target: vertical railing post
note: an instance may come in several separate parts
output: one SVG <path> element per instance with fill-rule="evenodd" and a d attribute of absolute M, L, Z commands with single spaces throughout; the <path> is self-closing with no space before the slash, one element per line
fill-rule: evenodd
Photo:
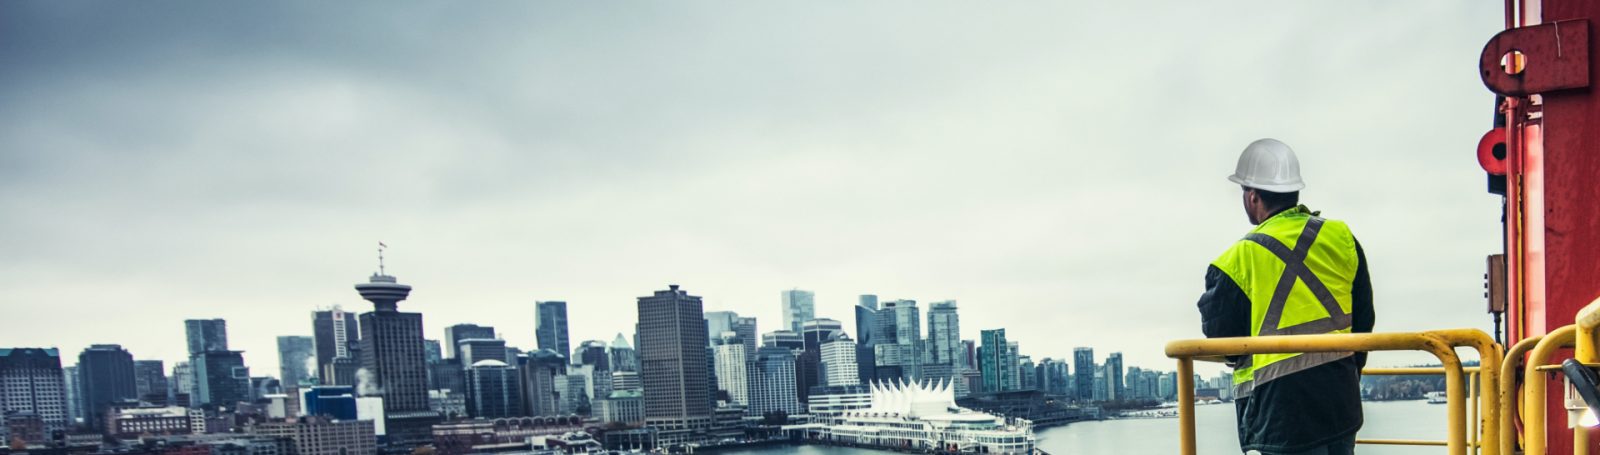
<path fill-rule="evenodd" d="M 1181 455 L 1197 455 L 1196 448 L 1193 369 L 1193 359 L 1188 357 L 1178 358 L 1177 384 L 1178 410 L 1179 415 Z"/>

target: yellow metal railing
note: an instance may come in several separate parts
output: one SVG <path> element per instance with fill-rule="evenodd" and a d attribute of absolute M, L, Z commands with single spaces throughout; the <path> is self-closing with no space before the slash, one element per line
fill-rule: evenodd
<path fill-rule="evenodd" d="M 1173 341 L 1166 346 L 1166 355 L 1178 361 L 1178 402 L 1181 454 L 1188 455 L 1196 454 L 1195 440 L 1193 362 L 1197 359 L 1217 360 L 1225 356 L 1278 353 L 1323 352 L 1421 351 L 1431 353 L 1442 363 L 1439 368 L 1446 377 L 1447 417 L 1448 434 L 1444 444 L 1451 455 L 1466 455 L 1469 446 L 1465 390 L 1464 371 L 1455 352 L 1456 347 L 1469 347 L 1477 350 L 1481 362 L 1479 369 L 1481 381 L 1474 385 L 1475 395 L 1482 397 L 1481 406 L 1473 406 L 1476 435 L 1469 445 L 1483 448 L 1485 453 L 1496 455 L 1501 454 L 1502 391 L 1499 385 L 1501 379 L 1502 349 L 1482 331 L 1473 329 L 1454 329 L 1414 333 L 1334 334 L 1221 338 Z M 1389 440 L 1369 440 L 1368 442 L 1415 445 L 1437 445 L 1435 441 Z"/>
<path fill-rule="evenodd" d="M 1463 372 L 1467 377 L 1467 407 L 1469 415 L 1467 421 L 1473 426 L 1467 433 L 1467 446 L 1477 454 L 1482 445 L 1480 442 L 1484 429 L 1478 417 L 1481 397 L 1489 391 L 1481 389 L 1479 385 L 1481 367 L 1464 367 Z M 1407 367 L 1405 368 L 1364 368 L 1361 375 L 1368 376 L 1434 375 L 1445 375 L 1444 367 Z M 1448 441 L 1440 440 L 1390 439 L 1357 439 L 1357 444 L 1368 445 L 1442 446 L 1447 446 Z"/>

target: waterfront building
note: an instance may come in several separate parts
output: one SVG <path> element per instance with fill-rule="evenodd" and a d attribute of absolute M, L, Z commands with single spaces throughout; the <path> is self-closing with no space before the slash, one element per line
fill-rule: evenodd
<path fill-rule="evenodd" d="M 374 425 L 379 433 L 387 434 L 391 442 L 399 447 L 425 443 L 429 438 L 429 427 L 439 419 L 429 406 L 422 314 L 398 311 L 398 303 L 408 297 L 411 287 L 397 282 L 396 277 L 384 274 L 380 262 L 380 272 L 372 275 L 367 283 L 361 283 L 354 286 L 360 295 L 374 305 L 375 310 L 359 315 L 361 338 L 359 346 L 360 365 L 370 377 L 358 378 L 357 394 L 362 397 L 380 397 L 384 423 Z"/>
<path fill-rule="evenodd" d="M 67 429 L 69 421 L 67 387 L 57 348 L 0 348 L 0 415 L 31 414 L 40 434 L 47 435 Z M 42 437 L 24 440 L 43 441 Z M 11 437 L 22 437 L 18 433 Z"/>
<path fill-rule="evenodd" d="M 538 349 L 547 349 L 559 354 L 565 358 L 571 358 L 571 351 L 569 341 L 567 303 L 563 301 L 541 301 L 536 303 L 536 340 Z"/>
<path fill-rule="evenodd" d="M 1011 386 L 1016 370 L 1017 360 L 1011 357 L 1005 329 L 981 330 L 980 335 L 982 346 L 978 348 L 979 368 L 982 375 L 982 391 L 986 393 L 994 393 L 1014 390 Z"/>
<path fill-rule="evenodd" d="M 641 377 L 645 388 L 645 424 L 662 428 L 662 433 L 682 429 L 707 428 L 712 420 L 712 400 L 710 396 L 710 371 L 707 367 L 706 321 L 699 296 L 694 296 L 670 284 L 667 290 L 659 290 L 652 295 L 638 297 L 638 359 L 643 368 Z"/>
<path fill-rule="evenodd" d="M 1022 384 L 1015 390 L 1039 390 L 1037 380 L 1037 368 L 1030 356 L 1024 355 L 1020 355 L 1017 360 L 1016 367 L 1018 380 Z"/>
<path fill-rule="evenodd" d="M 644 414 L 642 393 L 635 390 L 619 390 L 611 393 L 608 397 L 594 402 L 595 414 L 603 422 L 616 422 L 632 426 L 643 424 L 644 420 Z"/>
<path fill-rule="evenodd" d="M 136 399 L 137 395 L 133 356 L 117 344 L 94 344 L 80 353 L 78 363 L 80 387 L 83 391 L 84 422 L 91 428 L 104 428 L 105 413 L 111 404 Z"/>
<path fill-rule="evenodd" d="M 313 383 L 318 376 L 313 369 L 315 365 L 315 351 L 313 338 L 305 336 L 278 336 L 277 340 L 279 361 L 279 379 L 286 386 L 296 387 Z"/>
<path fill-rule="evenodd" d="M 820 386 L 812 389 L 809 393 L 810 399 L 807 404 L 807 413 L 811 415 L 813 423 L 823 423 L 834 424 L 838 423 L 837 418 L 849 411 L 865 409 L 871 406 L 871 388 L 867 385 L 858 384 L 841 386 Z"/>
<path fill-rule="evenodd" d="M 965 398 L 983 391 L 983 377 L 981 371 L 974 369 L 969 369 L 960 372 L 957 377 L 955 386 L 953 387 L 956 398 Z"/>
<path fill-rule="evenodd" d="M 622 333 L 618 333 L 616 337 L 608 347 L 609 362 L 614 372 L 624 372 L 637 373 L 639 370 L 639 363 L 637 351 L 631 347 L 629 343 Z"/>
<path fill-rule="evenodd" d="M 1075 380 L 1076 398 L 1081 401 L 1088 401 L 1094 398 L 1094 372 L 1096 368 L 1093 349 L 1086 347 L 1079 347 L 1074 349 L 1074 364 L 1072 369 L 1075 374 Z"/>
<path fill-rule="evenodd" d="M 460 349 L 460 343 L 466 340 L 480 339 L 487 340 L 496 338 L 495 329 L 491 326 L 481 326 L 476 324 L 464 323 L 445 327 L 444 356 L 448 358 L 458 358 L 462 355 Z M 461 362 L 465 366 L 469 366 L 474 362 Z"/>
<path fill-rule="evenodd" d="M 468 420 L 433 425 L 431 439 L 438 455 L 461 455 L 479 453 L 504 452 L 507 447 L 526 447 L 530 440 L 584 430 L 584 419 L 574 416 L 549 416 Z"/>
<path fill-rule="evenodd" d="M 731 403 L 742 406 L 749 406 L 748 373 L 748 366 L 751 358 L 747 354 L 743 340 L 733 331 L 724 331 L 719 334 L 717 343 L 714 347 L 715 353 L 715 365 L 716 379 L 718 388 L 726 393 Z"/>
<path fill-rule="evenodd" d="M 185 321 L 187 347 L 190 357 L 203 352 L 224 351 L 228 350 L 226 323 L 224 319 L 191 319 Z"/>
<path fill-rule="evenodd" d="M 504 362 L 496 359 L 485 359 L 475 362 L 466 372 L 468 385 L 467 404 L 467 413 L 475 418 L 490 418 L 511 417 L 523 415 L 518 371 Z"/>
<path fill-rule="evenodd" d="M 856 356 L 857 350 L 855 341 L 841 331 L 836 333 L 826 342 L 821 345 L 820 354 L 823 374 L 826 380 L 824 386 L 852 386 L 861 384 Z"/>
<path fill-rule="evenodd" d="M 1125 400 L 1123 361 L 1122 353 L 1118 352 L 1114 352 L 1108 355 L 1105 365 L 1107 385 L 1107 390 L 1108 400 L 1113 401 Z"/>
<path fill-rule="evenodd" d="M 748 414 L 758 416 L 775 411 L 781 411 L 791 415 L 798 414 L 802 408 L 798 399 L 796 364 L 794 352 L 787 348 L 775 346 L 764 346 L 758 350 L 753 364 L 754 370 L 750 374 Z"/>
<path fill-rule="evenodd" d="M 801 426 L 811 438 L 841 443 L 890 448 L 909 451 L 942 451 L 968 453 L 1033 454 L 1035 442 L 1031 421 L 1023 419 L 1002 417 L 957 406 L 950 383 L 925 384 L 896 382 L 872 384 L 869 391 L 871 404 L 867 408 L 847 411 L 827 423 L 817 423 Z"/>
<path fill-rule="evenodd" d="M 814 292 L 796 289 L 781 292 L 781 297 L 783 320 L 783 328 L 797 333 L 801 332 L 804 322 L 815 318 L 814 309 Z"/>
<path fill-rule="evenodd" d="M 377 454 L 376 441 L 376 422 L 369 420 L 335 420 L 318 417 L 310 417 L 291 421 L 275 421 L 258 423 L 247 428 L 251 433 L 259 435 L 287 438 L 293 442 L 295 455 L 373 455 Z"/>
<path fill-rule="evenodd" d="M 322 385 L 347 384 L 336 381 L 330 368 L 336 358 L 356 358 L 358 354 L 351 352 L 350 346 L 359 340 L 359 324 L 355 314 L 343 311 L 341 307 L 336 305 L 329 309 L 312 311 L 314 350 L 316 362 L 316 372 Z"/>

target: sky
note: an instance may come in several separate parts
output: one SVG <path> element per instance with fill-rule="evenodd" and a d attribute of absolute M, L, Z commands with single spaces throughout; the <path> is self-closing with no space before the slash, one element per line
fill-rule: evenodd
<path fill-rule="evenodd" d="M 756 316 L 762 333 L 779 328 L 781 290 L 814 290 L 818 315 L 852 324 L 857 296 L 959 302 L 963 338 L 1000 327 L 1033 359 L 1069 357 L 1077 345 L 1124 354 L 1128 366 L 1173 369 L 1161 348 L 1169 340 L 1201 337 L 1195 305 L 1207 264 L 1249 229 L 1237 187 L 1225 180 L 1246 143 L 1271 136 L 1295 147 L 1307 183 L 1302 202 L 1350 225 L 1369 256 L 1380 332 L 1491 326 L 1482 295 L 1484 256 L 1500 250 L 1500 197 L 1489 194 L 1472 150 L 1490 125 L 1493 98 L 1474 73 L 1479 50 L 1502 24 L 1498 3 L 1440 0 L 1412 2 L 643 2 L 0 2 L 0 346 L 59 346 L 68 365 L 90 343 L 119 343 L 140 359 L 183 360 L 183 319 L 221 317 L 255 375 L 277 375 L 276 336 L 311 334 L 310 313 L 321 306 L 370 311 L 351 287 L 375 271 L 377 242 L 388 244 L 387 271 L 415 289 L 401 310 L 422 312 L 429 339 L 456 323 L 492 324 L 513 347 L 534 348 L 534 301 L 567 300 L 573 344 L 632 331 L 636 299 L 673 284 L 704 298 L 705 308 Z M 1428 357 L 1378 357 L 1373 362 L 1416 363 Z"/>

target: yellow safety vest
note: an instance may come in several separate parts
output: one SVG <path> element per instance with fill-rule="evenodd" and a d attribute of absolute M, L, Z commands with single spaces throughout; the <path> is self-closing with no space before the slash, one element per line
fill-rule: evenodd
<path fill-rule="evenodd" d="M 1320 218 L 1302 205 L 1279 213 L 1264 221 L 1211 264 L 1232 278 L 1251 303 L 1251 336 L 1351 333 L 1352 324 L 1352 288 L 1359 264 L 1354 237 L 1344 222 Z M 1245 358 L 1235 369 L 1233 380 L 1236 396 L 1245 397 L 1257 386 L 1293 373 L 1350 356 L 1349 352 L 1258 354 Z"/>

